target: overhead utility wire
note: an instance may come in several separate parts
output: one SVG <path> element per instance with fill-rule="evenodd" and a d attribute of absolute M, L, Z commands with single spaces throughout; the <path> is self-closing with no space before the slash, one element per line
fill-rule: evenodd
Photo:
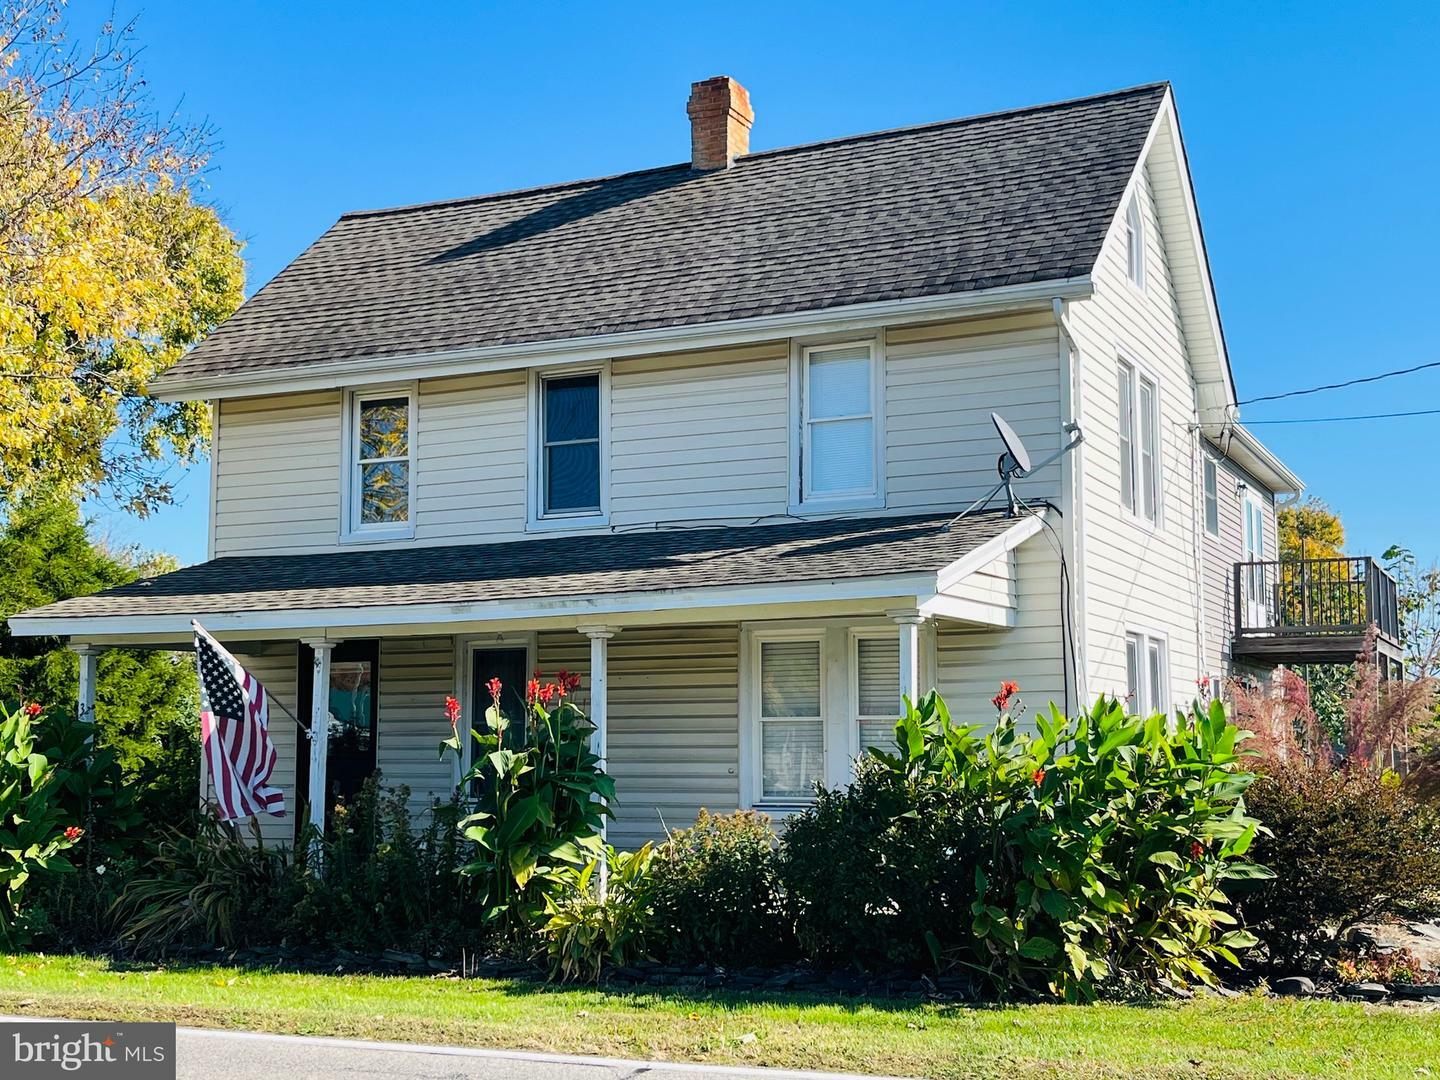
<path fill-rule="evenodd" d="M 1237 406 L 1306 395 L 1363 384 L 1374 382 L 1389 378 L 1435 368 L 1440 368 L 1440 360 L 1406 368 L 1377 374 L 1336 383 L 1280 393 L 1255 397 L 1237 402 Z"/>
<path fill-rule="evenodd" d="M 1327 423 L 1439 415 L 1440 409 L 1340 416 L 1259 420 L 1246 421 L 1244 426 L 1294 424 Z"/>

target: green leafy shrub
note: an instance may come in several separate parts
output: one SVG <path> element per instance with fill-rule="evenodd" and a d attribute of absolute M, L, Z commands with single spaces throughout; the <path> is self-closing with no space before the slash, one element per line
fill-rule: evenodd
<path fill-rule="evenodd" d="M 111 916 L 116 899 L 136 867 L 135 854 L 142 848 L 146 823 L 133 784 L 128 783 L 112 748 L 101 744 L 94 725 L 52 708 L 41 715 L 36 726 L 37 745 L 54 765 L 56 798 L 63 825 L 79 827 L 84 835 L 63 857 L 78 873 L 41 874 L 32 884 L 35 890 L 32 928 L 38 944 L 76 949 L 100 949 L 112 943 L 116 929 Z"/>
<path fill-rule="evenodd" d="M 1231 878 L 1262 878 L 1268 873 L 1243 858 L 1259 827 L 1246 813 L 1241 795 L 1253 777 L 1240 765 L 1239 734 L 1218 704 L 1170 723 L 1165 716 L 1131 717 L 1119 702 L 1103 700 L 1090 712 L 1068 719 L 1054 710 L 1034 718 L 1036 732 L 1021 731 L 1006 708 L 1018 688 L 1008 683 L 993 701 L 1002 713 L 992 730 L 954 723 L 940 695 L 931 692 L 896 724 L 896 754 L 878 753 L 847 791 L 824 796 L 786 832 L 784 861 L 802 948 L 819 960 L 866 954 L 865 928 L 889 926 L 880 958 L 894 963 L 925 942 L 934 961 L 978 971 L 1004 991 L 1087 999 L 1109 984 L 1213 982 L 1216 959 L 1239 963 L 1234 951 L 1254 941 L 1236 926 L 1220 883 Z M 969 928 L 959 926 L 968 899 Z"/>
<path fill-rule="evenodd" d="M 474 731 L 473 765 L 461 784 L 477 793 L 477 809 L 459 822 L 460 834 L 473 845 L 472 856 L 459 871 L 476 882 L 483 920 L 511 941 L 539 925 L 546 915 L 546 897 L 564 888 L 566 867 L 580 867 L 601 854 L 600 826 L 615 797 L 614 781 L 602 771 L 589 743 L 595 727 L 564 694 L 578 687 L 578 677 L 562 675 L 560 684 L 530 681 L 523 732 L 511 732 L 509 721 L 494 703 L 485 711 L 486 731 Z M 441 754 L 462 749 L 458 732 L 440 745 Z M 501 689 L 498 678 L 490 681 L 492 701 L 499 702 Z M 454 726 L 459 707 L 449 698 L 446 707 Z"/>
<path fill-rule="evenodd" d="M 67 821 L 61 803 L 60 776 L 54 764 L 40 749 L 33 724 L 41 712 L 39 706 L 30 705 L 8 710 L 0 705 L 0 942 L 12 949 L 26 944 L 30 939 L 29 913 L 24 905 L 26 885 L 34 875 L 45 872 L 64 873 L 73 869 L 63 854 L 83 837 L 83 827 Z"/>
<path fill-rule="evenodd" d="M 1221 884 L 1230 879 L 1258 879 L 1270 873 L 1244 858 L 1260 827 L 1246 812 L 1242 796 L 1254 776 L 1243 768 L 1238 731 L 1219 702 L 1175 718 L 1130 715 L 1118 701 L 1101 699 L 1090 712 L 1068 719 L 1054 709 L 1035 716 L 1036 733 L 1021 732 L 1007 713 L 983 739 L 938 713 L 929 719 L 914 713 L 899 725 L 903 744 L 922 743 L 921 757 L 977 799 L 993 845 L 985 871 L 978 871 L 972 928 L 980 947 L 974 962 L 1002 984 L 1032 992 L 1042 988 L 1071 1000 L 1089 998 L 1105 983 L 1213 983 L 1217 959 L 1239 966 L 1235 950 L 1254 945 L 1254 938 L 1237 926 Z"/>
<path fill-rule="evenodd" d="M 1298 761 L 1290 765 L 1270 763 L 1246 796 L 1250 811 L 1269 828 L 1256 844 L 1256 856 L 1274 871 L 1275 879 L 1261 883 L 1237 899 L 1242 916 L 1262 941 L 1271 967 L 1317 967 L 1352 926 L 1385 915 L 1428 916 L 1440 909 L 1440 817 L 1434 808 L 1410 798 L 1392 774 L 1378 774 L 1364 767 L 1331 769 Z"/>
<path fill-rule="evenodd" d="M 808 958 L 824 966 L 856 964 L 866 968 L 910 968 L 930 965 L 934 946 L 949 950 L 966 947 L 970 939 L 966 918 L 975 895 L 975 868 L 985 846 L 974 801 L 936 782 L 935 776 L 894 759 L 871 757 L 858 762 L 856 779 L 844 789 L 820 791 L 813 806 L 789 819 L 780 856 L 780 869 L 800 950 Z M 922 701 L 922 708 L 935 709 L 939 698 Z"/>
<path fill-rule="evenodd" d="M 635 853 L 605 848 L 609 876 L 602 896 L 598 859 L 587 862 L 581 869 L 566 867 L 557 872 L 560 888 L 545 895 L 547 921 L 539 928 L 552 978 L 562 981 L 598 980 L 606 964 L 623 966 L 649 957 L 648 946 L 655 933 L 651 897 L 652 844 L 647 844 Z"/>
<path fill-rule="evenodd" d="M 656 930 L 656 949 L 673 962 L 743 966 L 779 962 L 792 955 L 794 948 L 783 904 L 775 837 L 767 817 L 749 810 L 715 816 L 702 809 L 694 825 L 674 832 L 655 850 L 650 887 Z"/>
<path fill-rule="evenodd" d="M 453 952 L 478 945 L 483 933 L 471 883 L 459 875 L 466 848 L 455 829 L 460 816 L 458 802 L 431 807 L 421 828 L 416 828 L 409 811 L 409 791 L 404 787 L 386 789 L 378 772 L 368 778 L 354 799 L 336 808 L 328 836 L 317 843 L 313 837 L 303 843 L 305 868 L 293 888 L 299 895 L 285 921 L 284 937 L 291 942 L 338 947 L 367 954 L 392 949 L 424 953 Z"/>

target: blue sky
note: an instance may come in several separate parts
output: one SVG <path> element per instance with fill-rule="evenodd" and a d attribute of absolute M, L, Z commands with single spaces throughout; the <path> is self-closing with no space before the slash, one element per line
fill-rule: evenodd
<path fill-rule="evenodd" d="M 139 14 L 144 69 L 157 102 L 216 125 L 221 136 L 207 195 L 246 243 L 250 293 L 267 281 L 344 211 L 495 191 L 648 167 L 688 157 L 688 83 L 721 72 L 745 83 L 757 111 L 751 146 L 758 149 L 1043 102 L 1164 79 L 1174 82 L 1230 350 L 1242 399 L 1440 359 L 1434 272 L 1440 245 L 1440 128 L 1432 85 L 1440 9 L 1427 4 L 962 4 L 850 3 L 751 5 L 460 4 L 116 3 L 119 16 Z M 1376 553 L 1399 541 L 1430 559 L 1440 555 L 1440 471 L 1433 454 L 1438 417 L 1356 423 L 1253 427 L 1346 520 L 1352 551 Z M 200 464 L 179 485 L 180 503 L 143 522 L 97 508 L 100 529 L 111 537 L 201 561 L 205 553 L 207 467 Z M 1246 408 L 1246 422 L 1435 407 L 1440 369 L 1365 387 Z M 75 0 L 74 18 L 102 18 L 111 5 Z"/>

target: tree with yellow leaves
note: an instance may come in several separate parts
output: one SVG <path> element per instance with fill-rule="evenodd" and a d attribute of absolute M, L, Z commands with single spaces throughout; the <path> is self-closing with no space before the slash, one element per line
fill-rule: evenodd
<path fill-rule="evenodd" d="M 203 452 L 209 431 L 202 403 L 161 404 L 147 394 L 148 384 L 232 312 L 242 300 L 243 270 L 239 243 L 213 210 L 195 201 L 194 191 L 207 155 L 208 131 L 174 124 L 151 111 L 134 65 L 133 26 L 101 28 L 93 47 L 81 50 L 67 40 L 62 0 L 0 3 L 0 512 L 36 489 L 75 495 L 101 493 L 141 516 L 170 499 L 169 472 Z"/>

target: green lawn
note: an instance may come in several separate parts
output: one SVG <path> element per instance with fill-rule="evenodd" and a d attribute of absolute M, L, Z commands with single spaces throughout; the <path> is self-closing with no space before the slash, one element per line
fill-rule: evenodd
<path fill-rule="evenodd" d="M 932 1077 L 1288 1076 L 1440 1077 L 1440 1012 L 1336 1003 L 1214 998 L 1149 1007 L 1112 1005 L 969 1008 L 874 1000 L 683 991 L 601 992 L 504 981 L 365 976 L 317 976 L 207 967 L 126 969 L 102 960 L 22 955 L 0 961 L 0 1012 L 90 1018 L 174 1020 L 186 1025 L 584 1053 L 598 1055 L 858 1071 Z"/>

